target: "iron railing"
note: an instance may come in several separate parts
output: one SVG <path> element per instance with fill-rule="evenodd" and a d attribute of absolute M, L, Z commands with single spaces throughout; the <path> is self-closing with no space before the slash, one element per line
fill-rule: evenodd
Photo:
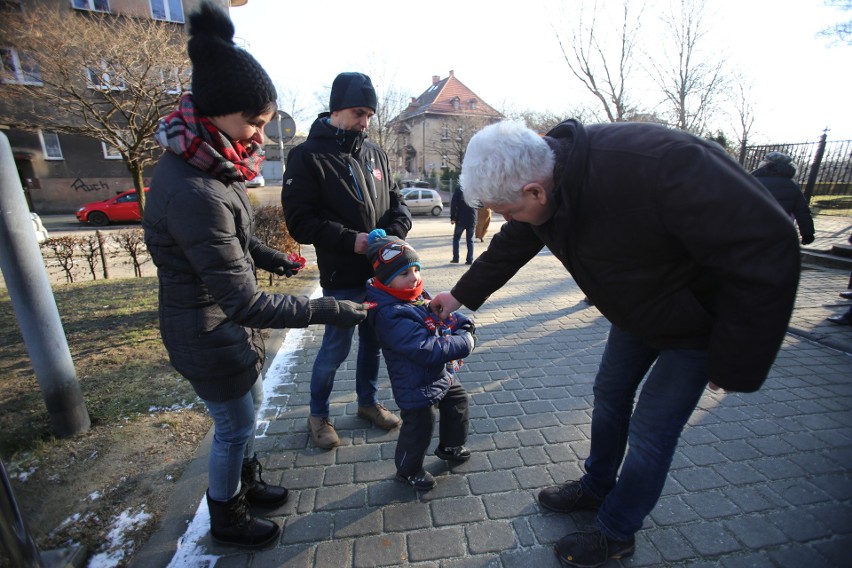
<path fill-rule="evenodd" d="M 757 168 L 759 162 L 768 152 L 777 151 L 790 155 L 797 167 L 797 173 L 795 179 L 803 189 L 806 200 L 810 203 L 812 196 L 850 197 L 847 199 L 836 199 L 827 203 L 834 203 L 834 207 L 849 208 L 852 204 L 852 140 L 827 141 L 827 134 L 823 133 L 818 142 L 758 145 L 746 147 L 741 163 L 748 172 Z"/>

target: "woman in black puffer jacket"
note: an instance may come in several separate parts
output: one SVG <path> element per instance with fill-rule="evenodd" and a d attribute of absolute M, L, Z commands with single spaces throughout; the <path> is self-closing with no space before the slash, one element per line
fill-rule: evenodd
<path fill-rule="evenodd" d="M 203 3 L 199 12 L 191 14 L 188 50 L 193 66 L 192 93 L 183 95 L 178 109 L 162 120 L 155 138 L 166 150 L 154 170 L 143 221 L 146 245 L 158 269 L 160 331 L 174 368 L 189 381 L 213 417 L 215 434 L 210 452 L 208 500 L 212 539 L 232 545 L 258 548 L 274 541 L 280 532 L 278 525 L 267 519 L 250 515 L 249 506 L 275 508 L 287 501 L 288 489 L 265 484 L 261 477 L 261 467 L 253 451 L 256 416 L 263 394 L 261 371 L 265 357 L 260 328 L 300 328 L 310 324 L 357 325 L 367 316 L 363 305 L 326 298 L 295 297 L 258 291 L 255 267 L 290 277 L 302 267 L 254 238 L 254 215 L 244 183 L 258 175 L 263 158 L 262 130 L 277 112 L 276 91 L 269 77 L 251 55 L 233 44 L 234 27 L 226 13 L 212 4 Z"/>
<path fill-rule="evenodd" d="M 799 185 L 792 179 L 797 171 L 791 157 L 783 153 L 774 151 L 768 153 L 761 161 L 752 173 L 771 193 L 788 215 L 794 218 L 799 229 L 802 244 L 807 245 L 813 242 L 815 238 L 815 229 L 809 208 Z"/>

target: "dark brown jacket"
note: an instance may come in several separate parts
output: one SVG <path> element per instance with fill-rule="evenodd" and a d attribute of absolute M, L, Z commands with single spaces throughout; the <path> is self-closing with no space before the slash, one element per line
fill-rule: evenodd
<path fill-rule="evenodd" d="M 547 139 L 557 154 L 556 187 L 557 212 L 546 224 L 537 227 L 514 221 L 507 223 L 451 292 L 467 307 L 475 310 L 545 246 L 559 259 L 593 303 L 612 324 L 637 335 L 656 348 L 700 348 L 708 350 L 707 379 L 728 390 L 750 392 L 760 388 L 782 342 L 792 310 L 799 276 L 799 248 L 794 227 L 767 190 L 727 155 L 717 144 L 657 125 L 628 123 L 584 127 L 575 121 L 565 121 L 549 133 Z"/>

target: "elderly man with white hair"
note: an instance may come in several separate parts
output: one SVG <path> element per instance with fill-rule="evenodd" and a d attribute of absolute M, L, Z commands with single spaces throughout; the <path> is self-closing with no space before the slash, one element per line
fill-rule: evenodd
<path fill-rule="evenodd" d="M 612 325 L 595 382 L 590 449 L 582 478 L 544 489 L 537 496 L 542 507 L 559 512 L 597 511 L 595 529 L 567 535 L 556 544 L 556 553 L 564 565 L 590 567 L 634 554 L 634 536 L 659 500 L 680 435 L 706 387 L 753 393 L 760 388 L 782 343 L 794 302 L 800 268 L 798 242 L 794 227 L 768 191 L 715 144 L 680 131 L 653 124 L 623 123 L 587 126 L 568 119 L 542 137 L 517 122 L 503 122 L 488 126 L 473 137 L 466 151 L 460 181 L 468 201 L 503 215 L 507 221 L 485 251 L 449 292 L 441 292 L 430 302 L 434 313 L 448 314 L 462 306 L 476 310 L 546 246 Z"/>

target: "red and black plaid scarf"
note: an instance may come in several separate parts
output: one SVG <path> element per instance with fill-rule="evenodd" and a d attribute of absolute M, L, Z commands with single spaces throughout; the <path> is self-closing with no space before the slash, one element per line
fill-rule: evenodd
<path fill-rule="evenodd" d="M 247 147 L 236 141 L 232 141 L 206 118 L 197 113 L 191 94 L 187 93 L 182 96 L 177 109 L 162 119 L 154 137 L 162 147 L 179 156 L 192 166 L 209 173 L 224 183 L 240 182 L 253 179 L 259 174 L 264 155 L 262 147 L 254 141 Z"/>

